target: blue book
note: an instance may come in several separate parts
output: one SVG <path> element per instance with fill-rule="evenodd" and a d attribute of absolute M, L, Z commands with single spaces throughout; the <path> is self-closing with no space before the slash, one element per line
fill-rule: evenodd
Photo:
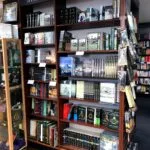
<path fill-rule="evenodd" d="M 74 58 L 72 57 L 60 57 L 60 61 L 59 65 L 60 69 L 60 75 L 65 76 L 73 76 L 74 74 Z"/>

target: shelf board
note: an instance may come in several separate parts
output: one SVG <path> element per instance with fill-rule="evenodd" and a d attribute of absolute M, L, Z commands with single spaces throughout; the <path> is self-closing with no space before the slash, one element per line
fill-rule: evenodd
<path fill-rule="evenodd" d="M 70 150 L 86 150 L 86 149 L 78 147 L 72 146 L 73 145 L 68 145 L 64 144 L 66 145 L 60 145 L 59 147 L 64 149 L 61 150 L 67 150 L 65 149 Z"/>
<path fill-rule="evenodd" d="M 25 65 L 36 65 L 36 66 L 41 64 L 39 63 L 25 63 Z M 56 66 L 56 63 L 46 63 L 46 66 Z"/>
<path fill-rule="evenodd" d="M 28 136 L 28 141 L 33 143 L 41 145 L 47 147 L 51 149 L 51 148 L 54 149 L 58 149 L 59 150 L 59 148 L 57 147 L 50 146 L 50 145 L 36 140 L 34 140 L 29 137 Z"/>
<path fill-rule="evenodd" d="M 92 103 L 97 105 L 97 104 L 101 107 L 105 108 L 118 109 L 119 109 L 119 103 L 111 104 L 113 103 L 106 103 L 98 101 L 95 101 L 91 99 L 86 99 L 74 98 L 70 98 L 61 96 L 60 99 L 63 100 L 77 101 L 82 102 L 88 103 Z"/>
<path fill-rule="evenodd" d="M 108 82 L 118 83 L 118 79 L 108 78 L 101 78 L 87 77 L 83 77 L 69 76 L 59 76 L 59 78 L 63 78 L 61 79 L 66 78 L 67 78 L 71 80 L 78 80 L 85 81 L 98 82 L 107 82 L 110 83 Z"/>
<path fill-rule="evenodd" d="M 15 90 L 21 88 L 23 87 L 21 85 L 18 85 L 14 86 L 10 86 L 10 90 Z"/>
<path fill-rule="evenodd" d="M 95 128 L 102 129 L 108 131 L 114 132 L 118 132 L 118 130 L 116 130 L 110 129 L 106 127 L 101 125 L 102 126 L 95 126 L 91 124 L 82 122 L 69 120 L 65 119 L 60 119 L 61 122 L 67 123 L 71 123 L 81 125 Z"/>
<path fill-rule="evenodd" d="M 36 1 L 26 3 L 22 3 L 21 6 L 30 6 L 40 4 L 44 2 L 48 2 L 50 0 L 34 0 Z"/>
<path fill-rule="evenodd" d="M 138 78 L 150 78 L 150 76 L 146 77 L 142 76 L 138 76 Z"/>
<path fill-rule="evenodd" d="M 104 20 L 100 21 L 86 22 L 84 22 L 72 24 L 63 24 L 57 25 L 57 28 L 60 29 L 74 30 L 85 29 L 98 28 L 107 27 L 120 26 L 120 22 L 119 18 L 115 18 L 117 19 Z"/>
<path fill-rule="evenodd" d="M 139 83 L 139 84 L 136 85 L 139 86 L 137 85 L 141 86 L 139 85 L 144 86 L 150 86 L 150 85 L 142 84 Z"/>
<path fill-rule="evenodd" d="M 117 50 L 87 50 L 87 51 L 83 51 L 85 54 L 97 54 L 98 53 L 98 54 L 108 54 L 108 53 L 111 54 L 111 53 L 114 54 L 115 53 L 115 54 L 119 52 Z M 58 51 L 58 54 L 76 54 L 76 52 L 79 52 L 79 51 Z M 81 52 L 81 51 L 80 51 Z"/>
<path fill-rule="evenodd" d="M 33 31 L 31 32 L 35 31 L 39 31 L 37 32 L 42 31 L 47 31 L 54 30 L 54 25 L 50 25 L 48 26 L 44 26 L 30 27 L 24 27 L 23 30 L 24 32 Z"/>
<path fill-rule="evenodd" d="M 58 118 L 54 116 L 47 116 L 35 115 L 34 114 L 30 115 L 30 116 L 35 118 L 49 120 L 58 121 Z"/>
<path fill-rule="evenodd" d="M 33 98 L 41 100 L 45 100 L 57 102 L 57 98 L 53 97 L 49 98 L 44 97 L 32 96 L 26 96 L 29 98 Z"/>
<path fill-rule="evenodd" d="M 45 48 L 54 47 L 56 45 L 54 44 L 24 44 L 25 47 L 29 47 L 40 48 Z"/>

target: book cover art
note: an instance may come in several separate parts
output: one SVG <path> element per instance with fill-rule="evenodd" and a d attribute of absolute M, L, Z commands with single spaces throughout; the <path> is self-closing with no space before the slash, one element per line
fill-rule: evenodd
<path fill-rule="evenodd" d="M 83 58 L 81 57 L 75 57 L 75 63 L 74 72 L 74 76 L 83 76 Z"/>
<path fill-rule="evenodd" d="M 88 107 L 87 110 L 87 123 L 94 124 L 94 120 L 96 119 L 96 108 L 92 108 Z"/>
<path fill-rule="evenodd" d="M 71 85 L 69 81 L 67 80 L 66 80 L 62 81 L 62 83 L 60 85 L 60 95 L 66 97 L 70 97 L 71 95 Z"/>
<path fill-rule="evenodd" d="M 110 19 L 114 18 L 113 17 L 113 6 L 105 6 L 104 9 L 104 14 L 105 18 L 104 16 L 105 20 Z"/>
<path fill-rule="evenodd" d="M 54 32 L 44 32 L 44 36 L 45 44 L 54 44 L 55 43 L 54 36 Z"/>
<path fill-rule="evenodd" d="M 84 98 L 84 81 L 77 81 L 76 84 L 76 98 Z"/>
<path fill-rule="evenodd" d="M 77 51 L 78 49 L 78 39 L 72 39 L 71 42 L 71 51 Z"/>
<path fill-rule="evenodd" d="M 78 121 L 87 122 L 87 107 L 82 106 L 78 106 Z"/>
<path fill-rule="evenodd" d="M 86 45 L 86 39 L 79 39 L 79 51 L 86 51 L 87 49 L 87 45 L 86 47 L 87 43 Z"/>
<path fill-rule="evenodd" d="M 101 102 L 114 103 L 116 102 L 116 85 L 113 83 L 101 83 L 100 86 L 100 100 Z"/>
<path fill-rule="evenodd" d="M 72 76 L 73 75 L 74 65 L 74 58 L 72 57 L 67 56 L 69 57 L 60 57 L 60 61 L 59 65 L 60 69 L 60 75 L 65 76 Z"/>
<path fill-rule="evenodd" d="M 98 50 L 99 48 L 99 38 L 100 34 L 98 33 L 89 33 L 87 36 L 87 50 Z"/>

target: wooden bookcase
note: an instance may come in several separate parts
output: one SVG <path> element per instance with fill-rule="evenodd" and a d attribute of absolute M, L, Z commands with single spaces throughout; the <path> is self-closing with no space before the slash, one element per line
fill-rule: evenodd
<path fill-rule="evenodd" d="M 80 125 L 87 127 L 91 127 L 99 129 L 103 129 L 107 131 L 117 132 L 119 137 L 119 150 L 125 150 L 127 147 L 127 136 L 125 132 L 125 124 L 124 117 L 126 105 L 126 98 L 124 93 L 120 91 L 120 103 L 110 106 L 113 108 L 117 108 L 119 111 L 119 126 L 118 130 L 112 130 L 103 126 L 98 127 L 85 123 L 70 121 L 66 120 L 62 118 L 63 108 L 63 104 L 72 100 L 76 102 L 80 102 L 84 99 L 70 98 L 62 97 L 60 94 L 60 83 L 62 79 L 60 75 L 59 66 L 59 58 L 62 56 L 75 55 L 75 52 L 69 51 L 59 51 L 59 38 L 61 30 L 78 31 L 80 32 L 84 29 L 94 29 L 99 28 L 114 27 L 118 26 L 125 30 L 126 26 L 126 0 L 120 0 L 120 18 L 98 21 L 81 23 L 71 24 L 60 24 L 60 17 L 59 15 L 60 9 L 65 8 L 69 2 L 69 0 L 53 0 L 54 15 L 55 21 L 54 25 L 48 26 L 30 27 L 26 27 L 26 14 L 34 11 L 34 6 L 41 5 L 45 3 L 51 3 L 50 0 L 39 0 L 29 3 L 24 0 L 20 0 L 20 30 L 22 40 L 24 42 L 24 33 L 30 32 L 34 33 L 39 32 L 50 31 L 54 31 L 55 35 L 55 45 L 24 45 L 22 42 L 24 69 L 25 74 L 24 76 L 25 94 L 26 108 L 27 118 L 26 123 L 27 121 L 27 128 L 28 142 L 30 142 L 53 149 L 81 149 L 74 147 L 70 146 L 66 146 L 62 144 L 63 129 L 69 125 L 70 123 Z M 50 64 L 49 67 L 56 68 L 57 76 L 57 98 L 48 98 L 34 97 L 29 95 L 29 89 L 27 84 L 29 67 L 39 64 L 34 63 L 32 64 L 25 64 L 26 54 L 26 50 L 28 46 L 28 48 L 47 47 L 54 47 L 56 54 L 56 64 Z M 30 138 L 29 135 L 30 129 L 29 122 L 31 118 L 43 120 L 53 120 L 57 121 L 58 131 L 58 147 L 53 147 L 49 145 Z M 41 100 L 47 100 L 54 101 L 57 105 L 57 113 L 58 113 L 57 117 L 46 117 L 38 116 L 31 114 L 31 99 L 34 98 Z M 118 54 L 118 50 L 108 50 L 110 51 L 103 50 L 99 51 L 95 50 L 96 51 L 85 51 L 84 55 L 94 54 L 99 55 L 106 54 L 104 55 L 111 54 Z M 109 82 L 113 79 L 89 78 L 85 78 L 83 77 L 79 78 L 75 77 L 74 80 L 78 80 L 100 82 Z M 131 8 L 134 8 L 135 15 L 138 8 L 138 4 L 135 0 L 131 0 Z M 94 103 L 89 99 L 84 101 L 88 103 L 90 102 Z M 116 80 L 112 82 L 118 82 Z M 107 107 L 107 105 L 104 106 Z M 102 105 L 104 104 L 99 104 Z"/>
<path fill-rule="evenodd" d="M 25 104 L 24 91 L 23 72 L 22 57 L 21 42 L 20 40 L 12 39 L 1 39 L 0 41 L 1 45 L 1 49 L 0 54 L 1 52 L 1 58 L 2 66 L 0 66 L 1 74 L 0 72 L 1 78 L 1 85 L 0 89 L 2 93 L 1 94 L 4 92 L 4 95 L 0 95 L 1 99 L 0 103 L 1 107 L 5 107 L 2 105 L 6 105 L 4 112 L 0 112 L 2 116 L 0 121 L 1 123 L 1 137 L 5 134 L 7 143 L 8 141 L 9 149 L 11 150 L 15 149 L 14 140 L 18 138 L 23 138 L 24 140 L 24 145 L 19 149 L 26 147 L 27 138 L 26 131 L 26 117 Z M 12 94 L 16 94 L 20 97 L 13 97 L 16 96 Z M 16 105 L 18 102 L 20 103 L 18 106 Z M 23 134 L 23 136 L 19 135 Z M 4 132 L 6 132 L 6 133 L 2 133 Z M 16 137 L 16 138 L 13 137 L 17 136 Z M 7 127 L 6 131 L 5 130 Z"/>

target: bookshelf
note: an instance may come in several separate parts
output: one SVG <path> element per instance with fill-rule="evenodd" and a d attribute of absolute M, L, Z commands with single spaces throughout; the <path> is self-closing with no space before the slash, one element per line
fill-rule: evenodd
<path fill-rule="evenodd" d="M 148 24 L 149 23 L 143 23 L 145 24 L 140 24 L 140 29 L 139 29 L 141 34 L 139 34 L 139 44 L 141 47 L 141 48 L 138 53 L 139 53 L 139 59 L 140 59 L 138 64 L 137 66 L 138 72 L 137 89 L 136 89 L 138 94 L 142 94 L 149 95 L 150 93 L 150 83 L 149 85 L 150 78 L 149 71 L 150 63 L 149 59 L 150 53 L 149 54 L 150 50 L 149 48 L 150 46 L 149 33 L 143 33 L 142 34 L 143 30 L 145 30 L 144 32 L 148 29 L 146 29 Z"/>
<path fill-rule="evenodd" d="M 119 39 L 118 34 L 115 33 L 118 27 L 125 29 L 127 24 L 126 17 L 126 0 L 120 0 L 120 6 L 119 16 L 114 18 L 94 21 L 74 23 L 62 22 L 63 16 L 60 15 L 61 10 L 65 8 L 76 7 L 80 8 L 81 10 L 85 10 L 86 8 L 91 7 L 99 9 L 98 6 L 107 6 L 112 5 L 112 0 L 107 1 L 103 0 L 95 0 L 88 3 L 84 0 L 80 1 L 68 0 L 53 0 L 53 2 L 46 0 L 38 0 L 34 2 L 25 3 L 27 2 L 24 0 L 20 0 L 20 12 L 22 47 L 24 51 L 23 55 L 24 61 L 24 71 L 27 72 L 24 77 L 25 87 L 25 95 L 27 115 L 27 128 L 28 142 L 34 143 L 42 146 L 47 147 L 54 149 L 83 149 L 76 146 L 70 145 L 63 143 L 64 131 L 69 127 L 73 128 L 78 127 L 82 130 L 86 128 L 89 130 L 93 129 L 94 134 L 96 131 L 100 135 L 103 131 L 107 131 L 117 134 L 119 143 L 118 148 L 120 150 L 125 150 L 128 144 L 127 135 L 125 132 L 125 121 L 124 117 L 127 105 L 126 104 L 126 98 L 125 93 L 119 91 L 117 85 L 119 82 L 116 74 L 117 70 L 116 66 L 119 48 L 118 49 Z M 44 68 L 56 69 L 56 75 L 55 79 L 56 84 L 57 96 L 53 97 L 34 93 L 30 94 L 31 90 L 35 88 L 33 84 L 36 84 L 36 86 L 40 86 L 43 84 L 50 84 L 51 80 L 52 79 L 44 81 L 40 79 L 35 79 L 34 75 L 30 73 L 30 68 L 38 68 L 39 63 L 36 62 L 26 63 L 26 55 L 27 50 L 32 49 L 34 50 L 43 48 L 54 48 L 55 52 L 56 59 L 56 63 L 51 65 L 46 65 Z M 93 108 L 97 111 L 98 108 L 104 108 L 101 110 L 104 114 L 103 109 L 111 109 L 114 114 L 118 117 L 118 126 L 117 130 L 111 129 L 113 128 L 103 124 L 97 126 L 93 124 L 82 121 L 77 121 L 70 119 L 63 118 L 64 104 L 68 103 L 72 103 L 76 106 L 80 106 Z M 111 40 L 116 40 L 117 44 L 112 46 L 91 49 L 89 48 L 82 51 L 79 49 L 76 51 L 72 51 L 68 41 L 67 49 L 60 50 L 60 36 L 63 30 L 64 30 L 72 34 L 74 38 L 85 39 L 89 33 L 98 33 L 103 32 L 102 36 L 108 36 L 108 37 L 112 34 Z M 107 75 L 108 76 L 103 75 L 104 70 L 101 70 L 95 65 L 95 70 L 99 70 L 98 76 L 95 72 L 92 72 L 93 75 L 83 75 L 77 76 L 65 74 L 61 74 L 60 61 L 62 57 L 77 57 L 85 60 L 92 59 L 93 63 L 101 62 L 102 68 L 104 64 L 109 64 L 111 60 L 115 59 L 113 70 L 114 74 L 110 77 L 110 69 L 105 70 Z M 53 120 L 57 122 L 58 134 L 58 145 L 53 147 L 49 144 L 39 140 L 30 136 L 30 128 L 32 123 L 36 128 L 41 121 L 49 121 Z M 29 22 L 21 18 L 27 18 L 27 15 L 34 14 L 32 13 L 36 11 L 41 11 L 48 10 L 48 12 L 53 12 L 54 16 L 54 24 L 50 25 L 40 26 L 29 26 Z M 85 84 L 89 86 L 88 92 L 86 90 L 87 97 L 83 97 L 84 93 L 81 92 L 79 97 L 75 95 L 74 97 L 62 95 L 61 90 L 61 85 L 64 80 L 72 81 L 69 84 L 75 83 L 75 86 L 80 85 L 76 82 L 81 81 Z M 35 110 L 33 108 L 33 98 L 38 104 L 38 101 L 45 102 L 51 101 L 56 104 L 57 116 L 44 116 L 40 114 L 35 114 Z M 115 103 L 110 103 L 104 102 L 97 100 L 98 94 L 101 90 L 97 87 L 103 85 L 100 83 L 113 84 L 115 91 Z M 25 33 L 27 37 L 29 37 L 34 35 L 36 38 L 36 34 L 40 32 L 47 32 L 50 31 L 54 31 L 54 43 L 50 44 L 35 44 L 35 41 L 30 43 L 24 43 L 25 39 Z M 89 94 L 91 89 L 91 85 L 96 87 L 94 92 L 97 93 L 97 97 L 93 97 L 91 98 Z M 131 0 L 131 9 L 134 8 L 134 12 L 136 15 L 136 10 L 134 6 L 138 7 L 138 2 Z M 31 85 L 27 84 L 30 79 L 32 81 Z M 104 58 L 109 61 L 104 62 Z M 47 8 L 47 5 L 50 5 L 50 8 Z M 36 132 L 31 134 L 35 136 Z M 110 31 L 112 27 L 114 30 Z M 111 136 L 115 139 L 117 137 Z M 98 145 L 97 142 L 94 146 Z M 66 92 L 64 89 L 64 93 Z M 98 137 L 94 137 L 98 139 Z M 106 66 L 103 67 L 107 68 Z"/>
<path fill-rule="evenodd" d="M 25 95 L 27 115 L 27 138 L 28 144 L 35 145 L 39 145 L 45 148 L 58 149 L 57 131 L 58 127 L 58 121 L 59 121 L 58 117 L 59 113 L 58 108 L 57 86 L 56 65 L 56 56 L 55 47 L 56 49 L 55 40 L 55 28 L 54 9 L 55 5 L 54 1 L 44 0 L 40 0 L 32 2 L 28 2 L 24 0 L 19 1 L 20 9 L 20 22 L 21 26 L 20 30 L 21 30 L 22 43 L 22 47 L 24 51 L 23 55 L 24 61 L 24 69 L 26 73 L 24 78 L 25 88 Z M 26 34 L 28 40 L 30 35 L 36 37 L 35 40 L 31 44 L 29 40 L 25 44 Z M 44 22 L 39 22 L 40 18 L 42 18 Z M 35 130 L 38 132 L 33 132 L 34 128 L 38 128 Z M 41 131 L 42 132 L 46 133 L 46 135 L 42 135 Z M 31 61 L 30 56 L 35 60 Z M 31 56 L 33 53 L 33 57 Z M 47 138 L 47 140 L 44 139 Z"/>
<path fill-rule="evenodd" d="M 23 65 L 21 57 L 22 55 L 21 45 L 21 41 L 16 39 L 1 39 L 0 41 L 1 45 L 1 49 L 2 51 L 0 52 L 2 57 L 0 58 L 1 62 L 0 66 L 4 66 L 0 69 L 0 85 L 1 83 L 0 92 L 0 105 L 1 109 L 0 116 L 0 126 L 1 130 L 0 139 L 2 145 L 8 149 L 13 150 L 17 148 L 18 149 L 22 149 L 26 147 L 27 146 L 26 123 L 26 117 L 25 104 L 24 93 L 23 72 Z M 19 145 L 17 144 L 19 141 Z"/>

